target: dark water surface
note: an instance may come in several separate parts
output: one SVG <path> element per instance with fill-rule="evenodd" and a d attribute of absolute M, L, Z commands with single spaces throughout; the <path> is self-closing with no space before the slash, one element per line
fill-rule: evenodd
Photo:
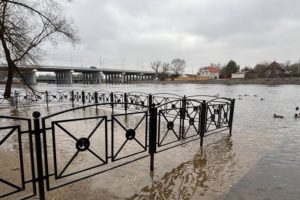
<path fill-rule="evenodd" d="M 72 88 L 94 90 L 123 91 L 121 92 L 139 91 L 149 93 L 172 93 L 180 95 L 213 95 L 218 94 L 225 97 L 236 98 L 233 133 L 232 138 L 226 133 L 211 136 L 205 139 L 203 149 L 200 149 L 198 141 L 163 152 L 156 155 L 154 176 L 149 175 L 149 162 L 147 158 L 115 170 L 99 175 L 84 182 L 84 186 L 79 184 L 50 194 L 54 199 L 61 199 L 60 195 L 65 195 L 70 198 L 79 199 L 78 193 L 87 195 L 86 199 L 300 199 L 300 119 L 294 119 L 295 107 L 300 105 L 300 86 L 291 85 L 275 86 L 251 85 L 209 85 L 187 84 L 148 84 L 126 85 L 74 85 L 70 87 L 58 87 L 54 85 L 41 84 L 36 86 L 37 90 L 64 89 L 68 90 Z M 18 115 L 28 118 L 33 110 L 40 110 L 44 116 L 72 106 L 70 105 L 52 107 L 48 111 L 44 106 L 21 108 Z M 72 146 L 69 141 L 62 137 L 59 144 L 63 146 L 61 152 L 63 156 L 72 155 L 69 150 Z M 1 114 L 15 113 L 14 109 L 1 109 Z M 274 113 L 285 116 L 283 119 L 272 118 Z M 87 129 L 88 125 L 84 125 L 73 129 Z M 75 113 L 66 117 L 76 117 Z M 129 124 L 133 123 L 134 119 L 129 119 Z M 107 111 L 99 111 L 102 115 Z M 85 159 L 84 155 L 78 159 Z"/>

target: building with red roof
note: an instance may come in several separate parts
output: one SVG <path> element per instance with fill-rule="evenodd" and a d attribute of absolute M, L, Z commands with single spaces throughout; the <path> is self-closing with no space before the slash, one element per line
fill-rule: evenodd
<path fill-rule="evenodd" d="M 219 68 L 210 66 L 209 67 L 205 67 L 201 69 L 200 70 L 198 74 L 201 78 L 217 79 L 219 79 Z"/>

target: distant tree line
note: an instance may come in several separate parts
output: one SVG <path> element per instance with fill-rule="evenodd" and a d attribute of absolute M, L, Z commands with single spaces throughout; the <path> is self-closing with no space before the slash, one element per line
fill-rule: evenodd
<path fill-rule="evenodd" d="M 256 64 L 253 68 L 249 66 L 245 66 L 242 70 L 241 68 L 234 60 L 230 60 L 226 65 L 222 66 L 221 64 L 217 64 L 211 63 L 209 66 L 218 68 L 220 72 L 220 78 L 231 78 L 232 73 L 235 73 L 240 71 L 245 72 L 245 78 L 262 78 L 271 77 L 265 72 L 270 71 L 275 71 L 280 69 L 282 73 L 276 76 L 277 77 L 300 77 L 300 61 L 295 63 L 291 63 L 290 61 L 286 61 L 285 63 L 269 62 L 266 61 Z M 202 69 L 204 68 L 199 68 L 199 73 Z"/>
<path fill-rule="evenodd" d="M 220 78 L 231 78 L 232 74 L 240 71 L 245 73 L 245 78 L 265 78 L 272 77 L 270 78 L 279 77 L 300 77 L 300 62 L 291 63 L 289 60 L 284 63 L 270 62 L 265 61 L 257 64 L 253 67 L 247 66 L 241 69 L 240 65 L 237 64 L 234 60 L 230 60 L 226 65 L 212 63 L 208 66 L 219 68 L 219 74 Z M 159 80 L 164 80 L 168 77 L 176 77 L 183 73 L 186 66 L 186 62 L 184 59 L 176 58 L 170 62 L 166 62 L 156 61 L 150 63 L 151 69 L 154 70 Z M 203 69 L 204 68 L 199 68 L 198 73 Z"/>
<path fill-rule="evenodd" d="M 285 73 L 280 76 L 297 77 L 299 77 L 300 75 L 300 61 L 295 63 L 292 63 L 289 61 L 284 62 L 286 63 L 268 62 L 264 62 L 255 65 L 255 67 L 253 68 L 249 67 L 245 67 L 245 68 L 241 70 L 247 72 L 246 74 L 246 78 L 265 78 L 266 76 L 265 72 L 267 68 L 271 66 L 273 63 L 273 65 L 275 64 L 282 69 Z"/>
<path fill-rule="evenodd" d="M 171 76 L 172 78 L 177 77 L 184 72 L 184 70 L 186 66 L 186 62 L 184 59 L 176 58 L 169 63 L 170 62 L 163 62 L 159 60 L 157 61 L 151 62 L 150 65 L 151 69 L 154 70 L 155 73 L 159 80 L 164 80 L 168 77 Z"/>

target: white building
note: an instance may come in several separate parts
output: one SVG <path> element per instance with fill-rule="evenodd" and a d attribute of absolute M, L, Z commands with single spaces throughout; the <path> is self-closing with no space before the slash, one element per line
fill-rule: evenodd
<path fill-rule="evenodd" d="M 219 69 L 216 67 L 204 67 L 203 70 L 202 68 L 198 74 L 201 78 L 217 79 L 219 79 Z"/>
<path fill-rule="evenodd" d="M 243 71 L 240 72 L 232 73 L 231 78 L 234 79 L 244 79 L 245 77 L 246 72 L 241 72 Z"/>

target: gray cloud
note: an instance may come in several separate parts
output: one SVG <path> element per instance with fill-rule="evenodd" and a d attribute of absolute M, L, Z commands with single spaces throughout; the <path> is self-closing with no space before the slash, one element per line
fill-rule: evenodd
<path fill-rule="evenodd" d="M 300 31 L 300 1 L 296 0 L 246 0 L 242 1 L 238 0 L 188 0 L 184 1 L 178 0 L 150 0 L 146 1 L 136 0 L 76 0 L 71 4 L 66 5 L 66 14 L 73 19 L 74 23 L 78 28 L 81 41 L 76 48 L 63 43 L 54 48 L 46 46 L 49 54 L 44 61 L 50 64 L 59 64 L 70 65 L 72 60 L 73 65 L 98 66 L 101 58 L 107 67 L 122 68 L 137 68 L 144 64 L 144 69 L 148 69 L 150 62 L 156 60 L 169 61 L 173 58 L 178 57 L 186 59 L 189 67 L 195 69 L 200 66 L 207 65 L 212 62 L 225 63 L 230 59 L 234 59 L 241 65 L 251 65 L 264 60 L 277 60 L 283 62 L 288 59 L 295 61 L 299 59 L 300 42 L 298 38 Z"/>

